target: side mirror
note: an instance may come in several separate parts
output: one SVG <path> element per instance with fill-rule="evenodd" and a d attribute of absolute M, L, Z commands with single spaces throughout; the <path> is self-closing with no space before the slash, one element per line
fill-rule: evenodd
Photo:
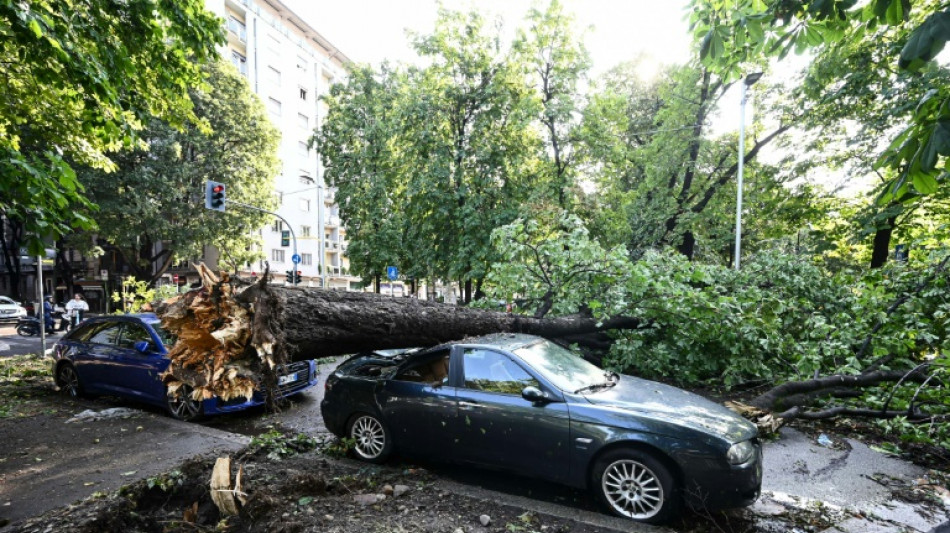
<path fill-rule="evenodd" d="M 147 341 L 136 341 L 133 346 L 135 350 L 141 353 L 145 354 L 149 353 L 151 347 L 151 343 Z"/>
<path fill-rule="evenodd" d="M 542 403 L 550 401 L 548 395 L 542 391 L 538 388 L 533 386 L 526 386 L 522 391 L 522 397 L 527 401 L 534 403 Z"/>

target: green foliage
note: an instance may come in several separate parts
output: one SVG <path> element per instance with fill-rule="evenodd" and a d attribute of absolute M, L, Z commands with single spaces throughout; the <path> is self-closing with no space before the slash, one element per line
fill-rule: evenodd
<path fill-rule="evenodd" d="M 618 280 L 623 279 L 630 267 L 625 247 L 620 246 L 607 250 L 589 236 L 588 231 L 576 216 L 564 214 L 547 225 L 535 219 L 519 220 L 495 230 L 492 234 L 492 242 L 500 259 L 493 267 L 487 279 L 489 301 L 519 299 L 519 310 L 531 311 L 536 316 L 543 316 L 549 312 L 559 315 L 574 313 L 584 307 L 597 310 L 602 304 L 600 300 Z"/>
<path fill-rule="evenodd" d="M 876 38 L 881 27 L 891 27 L 898 34 L 896 41 L 902 45 L 897 63 L 902 71 L 919 76 L 935 70 L 933 59 L 950 37 L 950 8 L 937 0 L 876 0 L 859 6 L 852 0 L 766 2 L 762 0 L 742 0 L 738 2 L 725 2 L 721 0 L 692 0 L 691 5 L 691 26 L 703 63 L 713 68 L 729 81 L 741 77 L 744 65 L 774 57 L 783 58 L 793 50 L 797 53 L 832 45 L 853 43 Z M 878 167 L 889 169 L 888 186 L 881 198 L 883 204 L 901 200 L 906 196 L 934 194 L 946 173 L 950 146 L 950 84 L 940 83 L 931 85 L 929 92 L 921 98 L 913 94 L 903 95 L 894 111 L 903 115 L 907 123 L 877 162 Z M 853 72 L 847 68 L 840 68 L 837 81 L 846 81 Z M 892 64 L 899 54 L 893 46 L 886 56 Z"/>
<path fill-rule="evenodd" d="M 775 252 L 758 253 L 738 272 L 722 267 L 688 262 L 676 254 L 650 253 L 635 264 L 629 276 L 603 309 L 603 316 L 635 316 L 645 319 L 649 325 L 637 330 L 621 332 L 607 360 L 612 365 L 649 376 L 669 378 L 688 385 L 714 380 L 728 387 L 749 381 L 778 381 L 807 379 L 819 375 L 860 373 L 873 361 L 887 356 L 893 368 L 911 368 L 923 358 L 944 352 L 950 344 L 950 298 L 945 291 L 948 284 L 946 272 L 940 275 L 923 292 L 913 292 L 934 266 L 916 269 L 901 265 L 857 274 L 846 271 L 830 273 L 804 259 Z M 910 294 L 908 301 L 886 314 L 893 301 Z M 861 354 L 862 344 L 870 333 L 875 332 L 870 348 Z"/>
<path fill-rule="evenodd" d="M 180 470 L 175 469 L 169 472 L 156 476 L 147 478 L 146 485 L 149 489 L 153 488 L 157 488 L 166 493 L 174 493 L 179 487 L 183 486 L 187 478 Z"/>
<path fill-rule="evenodd" d="M 138 2 L 108 2 L 100 0 L 77 2 L 42 0 L 23 2 L 1 0 L 0 5 L 0 63 L 4 72 L 0 79 L 4 96 L 0 115 L 0 212 L 25 225 L 25 241 L 32 256 L 42 253 L 44 238 L 57 238 L 73 228 L 88 229 L 94 225 L 86 210 L 90 205 L 68 160 L 103 169 L 113 168 L 108 152 L 136 145 L 142 124 L 156 115 L 178 126 L 195 120 L 186 88 L 202 84 L 200 65 L 218 55 L 214 47 L 223 40 L 220 21 L 206 10 L 201 0 L 149 0 Z"/>
<path fill-rule="evenodd" d="M 169 298 L 177 294 L 177 287 L 169 285 L 163 285 L 159 287 L 153 287 L 143 280 L 137 280 L 134 276 L 129 276 L 122 281 L 121 291 L 113 292 L 111 298 L 114 303 L 118 304 L 115 314 L 136 313 L 150 311 L 151 303 Z"/>
<path fill-rule="evenodd" d="M 316 449 L 320 443 L 314 438 L 302 433 L 288 434 L 275 429 L 254 437 L 248 447 L 248 454 L 255 454 L 264 455 L 271 460 L 278 461 L 284 458 Z"/>
<path fill-rule="evenodd" d="M 208 179 L 225 183 L 229 199 L 266 208 L 273 205 L 273 179 L 279 172 L 277 153 L 279 134 L 269 121 L 262 104 L 251 91 L 245 79 L 230 64 L 220 61 L 204 68 L 210 84 L 190 91 L 195 113 L 207 127 L 186 126 L 179 130 L 162 121 L 152 120 L 142 135 L 146 148 L 126 151 L 115 156 L 117 167 L 115 173 L 86 168 L 80 173 L 90 198 L 101 207 L 96 236 L 106 240 L 125 258 L 135 276 L 152 284 L 176 261 L 201 257 L 204 246 L 213 245 L 221 251 L 221 262 L 236 270 L 260 254 L 251 250 L 258 240 L 250 231 L 265 224 L 266 214 L 233 206 L 224 213 L 204 209 L 204 184 Z M 161 251 L 155 252 L 155 245 L 161 243 Z"/>

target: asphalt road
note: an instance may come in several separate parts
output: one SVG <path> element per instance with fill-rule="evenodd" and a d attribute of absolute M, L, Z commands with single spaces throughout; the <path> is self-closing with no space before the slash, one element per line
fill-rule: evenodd
<path fill-rule="evenodd" d="M 2 357 L 41 352 L 41 340 L 39 336 L 31 337 L 26 337 L 18 335 L 13 324 L 0 324 L 0 357 Z M 62 332 L 58 332 L 53 335 L 47 337 L 47 349 L 51 348 L 56 341 L 62 336 Z"/>

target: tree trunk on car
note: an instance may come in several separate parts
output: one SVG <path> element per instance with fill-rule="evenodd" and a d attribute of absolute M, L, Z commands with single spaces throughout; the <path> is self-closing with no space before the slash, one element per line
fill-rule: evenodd
<path fill-rule="evenodd" d="M 565 317 L 541 319 L 408 298 L 394 298 L 377 294 L 277 286 L 266 284 L 267 274 L 254 285 L 223 275 L 220 279 L 203 265 L 198 265 L 203 282 L 202 288 L 157 304 L 156 309 L 165 328 L 177 336 L 178 341 L 170 351 L 171 365 L 162 378 L 173 392 L 183 383 L 193 388 L 197 397 L 215 395 L 226 399 L 248 395 L 257 389 L 275 390 L 279 366 L 290 361 L 321 358 L 370 350 L 434 345 L 471 336 L 500 332 L 521 332 L 552 338 L 570 337 L 574 343 L 588 334 L 611 329 L 636 328 L 642 323 L 636 319 L 618 318 L 602 323 L 587 317 Z"/>

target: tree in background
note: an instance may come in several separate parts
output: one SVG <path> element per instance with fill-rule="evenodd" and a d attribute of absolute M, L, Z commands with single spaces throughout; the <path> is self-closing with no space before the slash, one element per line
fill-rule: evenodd
<path fill-rule="evenodd" d="M 133 276 L 152 285 L 175 261 L 202 256 L 204 246 L 213 245 L 221 252 L 221 262 L 236 270 L 261 254 L 252 248 L 258 241 L 255 234 L 266 222 L 266 215 L 255 211 L 230 206 L 225 213 L 205 209 L 203 199 L 206 179 L 226 184 L 228 199 L 265 207 L 274 204 L 273 179 L 279 172 L 277 153 L 280 133 L 271 125 L 261 102 L 231 65 L 220 60 L 205 67 L 208 83 L 190 91 L 194 113 L 204 126 L 185 125 L 180 130 L 158 119 L 152 120 L 141 135 L 148 148 L 124 151 L 114 157 L 117 169 L 113 172 L 91 169 L 81 170 L 80 179 L 86 186 L 89 199 L 99 206 L 97 236 L 118 251 L 132 270 Z"/>
<path fill-rule="evenodd" d="M 220 21 L 206 10 L 201 0 L 149 0 L 134 2 L 108 2 L 101 0 L 71 2 L 2 0 L 0 4 L 0 91 L 4 96 L 0 101 L 0 215 L 22 226 L 21 241 L 31 255 L 41 255 L 46 238 L 55 239 L 75 228 L 89 229 L 94 225 L 88 214 L 91 206 L 69 160 L 104 170 L 115 168 L 108 153 L 138 144 L 141 126 L 155 116 L 179 127 L 195 120 L 187 90 L 202 83 L 201 65 L 217 56 L 215 46 L 224 40 Z"/>
<path fill-rule="evenodd" d="M 378 73 L 365 65 L 352 69 L 345 83 L 334 85 L 326 99 L 328 114 L 313 139 L 325 167 L 324 178 L 335 190 L 341 217 L 347 229 L 348 248 L 347 252 L 352 270 L 363 274 L 365 279 L 374 278 L 377 291 L 382 274 L 388 265 L 402 265 L 405 274 L 423 277 L 427 272 L 405 271 L 412 263 L 405 245 L 405 178 L 399 166 L 398 138 L 402 124 L 400 117 L 404 104 L 401 93 L 407 83 L 405 74 L 384 65 Z"/>
<path fill-rule="evenodd" d="M 624 243 L 635 257 L 650 248 L 673 246 L 686 257 L 693 258 L 698 249 L 706 258 L 729 257 L 732 250 L 728 244 L 734 233 L 735 177 L 738 170 L 736 140 L 733 135 L 715 136 L 709 130 L 709 119 L 728 85 L 700 65 L 669 67 L 658 79 L 646 82 L 637 78 L 635 62 L 614 68 L 604 77 L 602 90 L 593 95 L 585 113 L 582 129 L 586 163 L 600 188 L 586 208 L 596 234 L 610 235 L 615 243 Z M 760 151 L 787 131 L 800 117 L 783 111 L 778 114 L 779 123 L 760 135 L 759 128 L 751 128 L 745 153 L 749 175 L 747 207 L 770 207 L 773 216 L 752 223 L 761 234 L 770 238 L 788 229 L 784 226 L 769 230 L 767 226 L 781 221 L 773 217 L 777 211 L 794 223 L 801 215 L 793 206 L 802 207 L 802 191 L 782 187 L 775 169 L 754 160 Z"/>
<path fill-rule="evenodd" d="M 871 91 L 864 91 L 863 102 L 875 109 L 870 114 L 880 116 L 883 107 L 889 120 L 886 127 L 895 126 L 901 131 L 892 133 L 893 141 L 873 164 L 881 173 L 882 183 L 877 200 L 879 210 L 870 216 L 875 236 L 871 265 L 880 267 L 886 259 L 892 231 L 902 213 L 924 196 L 935 194 L 945 181 L 950 159 L 950 86 L 933 60 L 950 38 L 950 7 L 940 1 L 877 0 L 859 5 L 852 1 L 821 1 L 794 0 L 785 2 L 693 0 L 691 4 L 691 24 L 704 63 L 727 79 L 738 79 L 745 65 L 767 58 L 783 58 L 793 50 L 799 53 L 811 49 L 819 49 L 818 69 L 811 74 L 834 91 L 841 85 L 844 107 L 854 104 L 852 97 L 862 81 L 874 88 L 882 80 L 887 82 L 880 98 L 871 97 Z"/>
<path fill-rule="evenodd" d="M 552 0 L 544 11 L 533 8 L 527 15 L 528 31 L 522 30 L 513 46 L 521 56 L 528 82 L 534 90 L 538 108 L 538 119 L 545 134 L 546 148 L 541 155 L 542 162 L 535 177 L 536 187 L 542 188 L 540 200 L 544 197 L 556 199 L 559 208 L 568 209 L 573 205 L 577 178 L 577 142 L 576 131 L 579 125 L 581 107 L 584 99 L 580 91 L 591 64 L 589 55 L 574 25 L 574 18 L 565 12 L 559 1 Z"/>

